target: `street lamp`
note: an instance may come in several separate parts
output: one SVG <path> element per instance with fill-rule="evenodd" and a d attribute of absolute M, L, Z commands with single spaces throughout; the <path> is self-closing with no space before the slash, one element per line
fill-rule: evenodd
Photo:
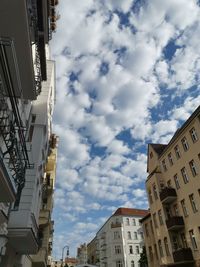
<path fill-rule="evenodd" d="M 68 257 L 69 253 L 69 247 L 70 246 L 66 245 L 62 248 L 62 265 L 61 266 L 63 267 L 63 263 L 64 251 L 66 247 L 67 249 L 67 253 L 66 254 Z"/>

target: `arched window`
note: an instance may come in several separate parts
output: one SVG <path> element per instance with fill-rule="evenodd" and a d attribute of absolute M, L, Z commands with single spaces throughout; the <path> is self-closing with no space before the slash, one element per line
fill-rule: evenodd
<path fill-rule="evenodd" d="M 131 267 L 135 267 L 134 261 L 132 259 L 131 263 Z"/>
<path fill-rule="evenodd" d="M 130 225 L 129 218 L 126 218 L 126 225 Z"/>

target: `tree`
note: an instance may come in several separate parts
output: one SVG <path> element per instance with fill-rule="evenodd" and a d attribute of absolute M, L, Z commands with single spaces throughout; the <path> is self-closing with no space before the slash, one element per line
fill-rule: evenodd
<path fill-rule="evenodd" d="M 144 245 L 143 248 L 141 255 L 140 253 L 140 255 L 139 264 L 140 262 L 140 267 L 148 267 L 148 263 L 147 258 L 146 249 Z"/>

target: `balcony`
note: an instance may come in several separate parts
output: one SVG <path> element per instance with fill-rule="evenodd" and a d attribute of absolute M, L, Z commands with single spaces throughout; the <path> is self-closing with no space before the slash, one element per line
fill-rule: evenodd
<path fill-rule="evenodd" d="M 20 211 L 12 211 L 10 214 L 8 225 L 8 236 L 10 244 L 16 251 L 17 253 L 22 254 L 35 254 L 37 253 L 39 244 L 38 231 L 37 222 L 36 224 L 35 218 L 33 214 L 29 214 L 25 211 L 26 212 Z"/>
<path fill-rule="evenodd" d="M 170 187 L 166 187 L 163 189 L 162 190 L 160 194 L 160 200 L 161 200 L 163 204 L 167 204 L 172 203 L 175 199 L 176 201 L 177 195 L 177 194 L 175 189 Z"/>
<path fill-rule="evenodd" d="M 41 248 L 36 255 L 32 256 L 32 267 L 46 267 L 47 265 L 47 250 L 45 248 Z"/>
<path fill-rule="evenodd" d="M 115 223 L 111 223 L 111 228 L 115 228 L 122 227 L 122 224 L 117 222 Z"/>
<path fill-rule="evenodd" d="M 28 99 L 32 100 L 36 99 L 36 93 L 34 73 L 33 64 L 31 40 L 30 23 L 28 18 L 28 14 L 27 1 L 25 0 L 18 1 L 6 0 L 1 0 L 0 23 L 0 29 L 1 37 L 6 37 L 9 41 L 3 43 L 1 39 L 1 51 L 3 54 L 1 62 L 3 67 L 9 66 L 9 70 L 15 90 L 16 97 L 20 97 L 22 91 L 24 99 Z M 12 18 L 12 22 L 7 24 L 8 18 Z M 17 89 L 16 84 L 20 85 Z"/>
<path fill-rule="evenodd" d="M 50 211 L 47 209 L 42 209 L 41 211 L 40 209 L 39 221 L 39 225 L 46 225 L 50 223 Z"/>
<path fill-rule="evenodd" d="M 11 202 L 15 201 L 16 191 L 16 187 L 8 169 L 1 155 L 2 154 L 0 150 L 0 202 Z"/>
<path fill-rule="evenodd" d="M 181 248 L 181 249 L 174 251 L 173 254 L 174 262 L 189 262 L 194 260 L 192 252 L 193 251 L 189 248 Z"/>
<path fill-rule="evenodd" d="M 172 217 L 167 220 L 166 219 L 166 224 L 169 231 L 176 231 L 183 228 L 184 226 L 184 221 L 182 216 L 174 216 Z"/>

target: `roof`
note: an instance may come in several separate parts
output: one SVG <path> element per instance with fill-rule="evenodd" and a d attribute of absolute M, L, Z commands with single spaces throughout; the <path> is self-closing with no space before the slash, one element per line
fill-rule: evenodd
<path fill-rule="evenodd" d="M 157 154 L 160 155 L 166 147 L 168 145 L 164 144 L 150 144 Z"/>
<path fill-rule="evenodd" d="M 126 208 L 121 207 L 119 208 L 118 208 L 112 216 L 124 215 L 125 216 L 138 216 L 142 217 L 148 214 L 150 212 L 147 210 L 140 209 Z"/>

